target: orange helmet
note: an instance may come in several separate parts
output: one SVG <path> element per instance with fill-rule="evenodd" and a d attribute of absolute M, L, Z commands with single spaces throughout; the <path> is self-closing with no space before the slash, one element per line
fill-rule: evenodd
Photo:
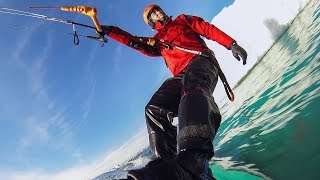
<path fill-rule="evenodd" d="M 156 24 L 149 19 L 150 13 L 151 13 L 153 9 L 161 9 L 160 6 L 153 4 L 152 5 L 148 5 L 145 9 L 143 13 L 143 18 L 146 24 L 150 26 L 152 27 L 150 28 L 154 28 L 155 25 Z"/>

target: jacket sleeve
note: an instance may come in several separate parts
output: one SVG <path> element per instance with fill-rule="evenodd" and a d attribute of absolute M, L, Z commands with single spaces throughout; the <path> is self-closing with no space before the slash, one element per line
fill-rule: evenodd
<path fill-rule="evenodd" d="M 180 17 L 190 25 L 192 29 L 201 35 L 207 38 L 208 39 L 215 41 L 222 45 L 228 49 L 230 49 L 230 46 L 235 40 L 228 35 L 224 32 L 219 29 L 213 25 L 205 21 L 200 17 L 187 15 L 180 15 Z"/>
<path fill-rule="evenodd" d="M 134 36 L 127 32 L 115 26 L 113 26 L 111 32 L 107 36 L 131 48 L 140 52 L 145 55 L 150 56 L 161 56 L 160 49 L 158 46 L 152 46 L 147 44 L 147 42 L 149 38 L 143 37 L 138 37 Z"/>

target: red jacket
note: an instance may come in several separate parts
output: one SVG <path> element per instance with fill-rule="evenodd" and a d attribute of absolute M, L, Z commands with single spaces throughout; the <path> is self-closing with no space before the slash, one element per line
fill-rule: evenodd
<path fill-rule="evenodd" d="M 165 26 L 161 27 L 157 27 L 158 32 L 153 37 L 158 43 L 161 40 L 165 40 L 165 41 L 183 48 L 204 52 L 209 50 L 204 41 L 200 36 L 204 36 L 206 38 L 217 42 L 222 45 L 228 49 L 234 40 L 229 36 L 225 33 L 213 25 L 209 23 L 204 21 L 202 18 L 194 16 L 190 16 L 182 14 L 175 19 L 174 20 L 168 19 Z M 136 37 L 127 32 L 122 30 L 119 28 L 114 26 L 111 32 L 108 36 L 115 40 L 132 48 L 139 51 L 144 54 L 150 56 L 160 56 L 162 55 L 168 67 L 174 76 L 176 75 L 184 69 L 196 54 L 189 53 L 175 48 L 166 48 L 165 46 L 157 45 L 157 43 L 153 46 L 146 44 L 149 38 L 141 37 Z"/>

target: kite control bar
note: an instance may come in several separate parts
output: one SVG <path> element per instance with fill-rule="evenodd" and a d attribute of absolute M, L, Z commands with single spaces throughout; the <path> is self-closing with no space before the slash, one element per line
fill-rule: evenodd
<path fill-rule="evenodd" d="M 77 33 L 74 25 L 77 25 L 89 28 L 94 29 L 98 32 L 102 32 L 102 29 L 99 22 L 97 18 L 97 10 L 95 7 L 91 7 L 83 5 L 81 6 L 64 6 L 58 7 L 38 6 L 28 6 L 28 8 L 37 9 L 59 10 L 63 11 L 80 13 L 89 16 L 92 20 L 95 26 L 95 27 L 92 26 L 79 23 L 68 20 L 64 20 L 41 15 L 37 16 L 37 18 L 42 18 L 47 20 L 51 20 L 61 22 L 67 24 L 72 24 L 73 26 L 74 44 L 77 45 L 79 44 L 78 34 Z M 103 44 L 103 43 L 107 43 L 107 39 L 99 34 L 99 37 L 87 36 L 88 38 L 97 40 Z M 32 13 L 31 13 L 29 14 L 34 14 Z"/>
<path fill-rule="evenodd" d="M 97 9 L 94 7 L 90 7 L 82 5 L 83 6 L 65 6 L 57 7 L 39 6 L 28 6 L 28 8 L 37 9 L 45 9 L 56 10 L 60 10 L 70 12 L 76 12 L 81 13 L 85 15 L 90 16 L 92 20 L 95 25 L 96 30 L 100 32 L 102 32 L 102 29 L 99 22 L 97 18 Z M 92 28 L 94 27 L 90 26 L 89 26 L 78 23 L 74 23 L 72 24 L 81 25 L 85 27 Z"/>
<path fill-rule="evenodd" d="M 92 20 L 98 32 L 102 32 L 102 29 L 96 15 L 97 15 L 97 9 L 93 7 L 83 6 L 63 6 L 60 8 L 62 11 L 75 12 L 82 13 L 82 14 L 90 16 L 90 17 Z"/>

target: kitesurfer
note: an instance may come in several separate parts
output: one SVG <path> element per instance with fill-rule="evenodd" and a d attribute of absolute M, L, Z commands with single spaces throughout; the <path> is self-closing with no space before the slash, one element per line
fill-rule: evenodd
<path fill-rule="evenodd" d="M 207 46 L 202 37 L 215 41 L 233 53 L 234 57 L 240 61 L 241 57 L 244 66 L 246 64 L 247 54 L 245 50 L 231 37 L 213 25 L 205 21 L 200 17 L 182 14 L 174 19 L 170 17 L 157 5 L 148 5 L 143 12 L 143 18 L 146 24 L 157 32 L 152 38 L 134 36 L 116 26 L 102 26 L 103 32 L 99 34 L 105 35 L 148 56 L 162 56 L 168 68 L 172 72 L 173 76 L 166 80 L 154 94 L 145 108 L 145 113 L 146 121 L 149 137 L 150 146 L 155 159 L 142 169 L 134 170 L 128 172 L 128 179 L 144 180 L 149 179 L 155 180 L 165 179 L 169 180 L 214 179 L 209 167 L 209 161 L 213 156 L 214 152 L 213 143 L 213 139 L 220 125 L 221 117 L 219 109 L 212 96 L 218 80 L 218 76 L 222 73 L 213 53 Z M 178 117 L 178 134 L 176 127 L 172 123 L 174 117 Z"/>

